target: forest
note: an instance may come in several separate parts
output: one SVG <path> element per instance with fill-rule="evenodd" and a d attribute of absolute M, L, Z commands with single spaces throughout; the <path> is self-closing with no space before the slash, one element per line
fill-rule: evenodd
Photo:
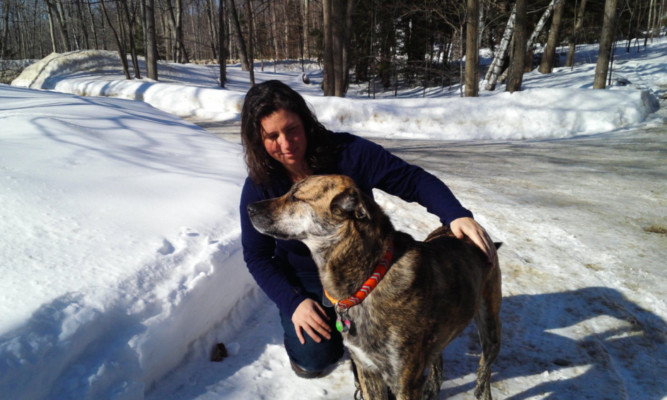
<path fill-rule="evenodd" d="M 498 81 L 507 80 L 507 91 L 520 90 L 522 73 L 539 66 L 540 72 L 549 73 L 565 57 L 565 65 L 572 65 L 577 43 L 600 43 L 599 76 L 596 69 L 596 88 L 604 87 L 610 49 L 621 41 L 627 48 L 643 46 L 660 32 L 666 21 L 665 0 L 420 0 L 75 0 L 0 0 L 0 60 L 40 59 L 51 53 L 93 49 L 119 51 L 127 79 L 147 77 L 159 81 L 157 63 L 161 60 L 180 63 L 216 63 L 220 65 L 220 85 L 225 86 L 225 68 L 228 63 L 240 63 L 254 83 L 253 68 L 264 68 L 264 61 L 282 62 L 315 61 L 322 65 L 324 95 L 344 96 L 349 83 L 378 82 L 386 91 L 401 85 L 429 86 L 465 83 L 466 96 L 476 96 L 480 82 L 492 91 Z M 479 49 L 486 49 L 493 60 L 490 65 L 480 66 Z M 146 71 L 140 71 L 138 57 L 146 58 Z"/>

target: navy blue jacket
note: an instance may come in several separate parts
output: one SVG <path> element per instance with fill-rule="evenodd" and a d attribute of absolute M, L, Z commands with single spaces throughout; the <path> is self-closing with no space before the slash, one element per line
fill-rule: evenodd
<path fill-rule="evenodd" d="M 472 217 L 472 213 L 463 207 L 444 183 L 434 176 L 421 168 L 407 163 L 371 141 L 346 133 L 333 133 L 334 142 L 342 146 L 335 173 L 350 176 L 362 191 L 372 196 L 372 189 L 377 188 L 410 202 L 416 202 L 420 204 L 446 224 L 460 217 Z M 317 276 L 317 268 L 307 247 L 300 242 L 276 240 L 255 230 L 250 221 L 247 211 L 247 204 L 257 201 L 284 195 L 290 188 L 292 184 L 286 174 L 281 174 L 265 187 L 255 184 L 247 177 L 242 192 L 240 206 L 243 251 L 245 261 L 250 272 L 258 284 L 285 315 L 291 317 L 297 306 L 308 297 L 300 283 L 302 277 Z"/>

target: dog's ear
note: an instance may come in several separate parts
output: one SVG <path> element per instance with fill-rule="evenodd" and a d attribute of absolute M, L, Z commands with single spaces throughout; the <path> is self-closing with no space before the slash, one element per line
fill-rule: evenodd
<path fill-rule="evenodd" d="M 331 211 L 334 215 L 345 216 L 361 220 L 369 218 L 369 213 L 365 205 L 360 192 L 349 188 L 334 197 L 330 206 Z"/>

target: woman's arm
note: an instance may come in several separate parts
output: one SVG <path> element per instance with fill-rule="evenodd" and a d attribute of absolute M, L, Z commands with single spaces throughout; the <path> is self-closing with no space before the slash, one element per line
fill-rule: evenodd
<path fill-rule="evenodd" d="M 351 176 L 357 184 L 367 191 L 376 188 L 397 196 L 408 202 L 416 202 L 423 206 L 431 213 L 439 217 L 443 224 L 450 225 L 452 221 L 464 217 L 472 217 L 472 213 L 463 207 L 450 190 L 441 180 L 418 166 L 410 164 L 392 154 L 379 145 L 365 139 L 350 135 L 351 139 L 342 154 L 342 159 L 339 165 L 343 174 Z"/>
<path fill-rule="evenodd" d="M 496 265 L 496 248 L 485 229 L 474 220 L 471 212 L 463 207 L 448 187 L 439 179 L 418 166 L 412 165 L 395 156 L 381 146 L 365 139 L 352 136 L 353 140 L 343 153 L 343 160 L 340 165 L 350 170 L 345 174 L 352 176 L 358 184 L 364 185 L 367 189 L 378 188 L 386 192 L 399 197 L 408 202 L 416 202 L 425 207 L 431 213 L 439 217 L 443 224 L 449 225 L 455 235 L 460 238 L 467 236 L 486 253 L 491 263 Z"/>

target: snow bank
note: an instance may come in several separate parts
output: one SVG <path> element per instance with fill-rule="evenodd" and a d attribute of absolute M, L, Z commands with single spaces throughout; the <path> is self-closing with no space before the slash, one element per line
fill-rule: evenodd
<path fill-rule="evenodd" d="M 240 254 L 237 203 L 245 174 L 240 147 L 211 136 L 193 125 L 163 113 L 146 104 L 116 99 L 85 98 L 0 85 L 0 118 L 5 126 L 0 142 L 0 214 L 4 232 L 0 248 L 0 297 L 0 390 L 3 398 L 20 399 L 66 398 L 87 399 L 113 399 L 142 398 L 145 390 L 157 379 L 176 366 L 201 339 L 215 330 L 220 336 L 232 335 L 256 301 L 257 292 Z M 208 344 L 228 337 L 208 338 Z"/>
<path fill-rule="evenodd" d="M 308 101 L 313 105 L 321 121 L 335 130 L 348 129 L 372 137 L 454 140 L 489 139 L 503 140 L 508 139 L 558 138 L 606 132 L 643 121 L 648 114 L 657 110 L 657 101 L 648 91 L 632 90 L 542 89 L 533 89 L 514 93 L 502 92 L 493 96 L 474 98 L 411 99 L 365 101 L 335 98 L 307 97 Z"/>
<path fill-rule="evenodd" d="M 399 137 L 442 140 L 466 140 L 481 139 L 514 140 L 540 138 L 559 138 L 605 132 L 640 122 L 657 109 L 657 101 L 647 89 L 634 87 L 616 88 L 608 90 L 533 88 L 511 94 L 500 90 L 474 98 L 412 98 L 367 100 L 363 98 L 338 98 L 310 95 L 313 89 L 298 82 L 296 89 L 304 92 L 304 96 L 313 107 L 320 120 L 330 129 L 350 131 L 371 137 Z M 15 86 L 54 90 L 86 96 L 102 96 L 141 100 L 173 115 L 216 121 L 239 121 L 244 92 L 216 88 L 209 74 L 201 72 L 200 85 L 186 85 L 175 83 L 162 83 L 146 80 L 125 80 L 109 74 L 100 80 L 99 70 L 117 67 L 119 61 L 105 52 L 86 51 L 70 53 L 54 58 L 48 58 L 28 69 L 11 84 Z M 286 79 L 286 76 L 266 74 L 257 75 L 266 79 Z M 47 67 L 57 60 L 64 65 L 61 69 Z M 71 65 L 88 72 L 72 74 Z M 205 66 L 195 66 L 200 71 L 208 71 Z M 294 79 L 289 79 L 291 85 L 295 84 Z"/>

